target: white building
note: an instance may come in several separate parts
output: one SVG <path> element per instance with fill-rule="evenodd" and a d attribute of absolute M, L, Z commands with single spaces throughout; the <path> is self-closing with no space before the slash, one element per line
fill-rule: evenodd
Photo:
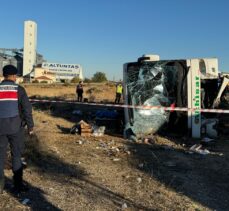
<path fill-rule="evenodd" d="M 46 63 L 42 63 L 42 68 L 48 69 L 51 72 L 56 74 L 56 80 L 60 81 L 61 80 L 70 80 L 74 78 L 75 77 L 80 77 L 78 78 L 83 79 L 83 74 L 81 65 L 77 64 L 66 64 L 54 63 L 50 63 L 44 62 Z"/>
<path fill-rule="evenodd" d="M 35 67 L 34 70 L 33 74 L 34 76 L 34 80 L 39 80 L 37 81 L 44 79 L 45 76 L 46 80 L 42 80 L 45 81 L 49 82 L 51 83 L 56 82 L 56 74 L 52 72 L 51 72 L 47 69 L 46 69 L 39 67 Z"/>
<path fill-rule="evenodd" d="M 28 74 L 32 71 L 34 66 L 36 63 L 36 57 L 37 39 L 37 24 L 33 21 L 32 21 L 29 20 L 24 22 L 24 43 L 23 68 L 23 76 L 27 75 Z"/>

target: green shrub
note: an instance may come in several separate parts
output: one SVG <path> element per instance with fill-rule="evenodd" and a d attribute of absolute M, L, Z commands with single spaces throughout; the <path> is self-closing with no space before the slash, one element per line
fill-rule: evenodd
<path fill-rule="evenodd" d="M 87 78 L 85 78 L 84 81 L 84 83 L 91 83 L 93 81 L 91 79 Z"/>
<path fill-rule="evenodd" d="M 101 72 L 97 72 L 93 75 L 92 80 L 94 82 L 103 82 L 107 81 L 107 79 L 105 73 Z"/>

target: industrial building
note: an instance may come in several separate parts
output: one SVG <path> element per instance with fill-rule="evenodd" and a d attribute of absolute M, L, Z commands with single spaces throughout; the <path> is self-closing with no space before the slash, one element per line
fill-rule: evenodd
<path fill-rule="evenodd" d="M 18 75 L 23 77 L 28 75 L 32 72 L 34 67 L 40 65 L 44 62 L 43 57 L 42 55 L 38 54 L 36 49 L 37 47 L 37 24 L 33 21 L 24 21 L 24 48 L 20 49 L 14 48 L 13 49 L 7 48 L 0 48 L 0 76 L 2 76 L 2 68 L 6 65 L 10 64 L 15 66 L 18 70 Z"/>
<path fill-rule="evenodd" d="M 51 72 L 47 69 L 42 68 L 40 67 L 36 67 L 35 69 L 34 67 L 33 78 L 32 82 L 42 82 L 46 81 L 48 83 L 52 83 L 56 82 L 56 74 Z"/>
<path fill-rule="evenodd" d="M 26 74 L 27 73 L 23 71 L 23 64 L 24 62 L 23 49 L 12 49 L 0 48 L 0 76 L 2 76 L 2 70 L 4 66 L 10 64 L 16 67 L 17 67 L 18 71 L 18 76 L 25 76 Z M 35 64 L 34 62 L 33 67 L 36 66 L 41 66 L 42 62 L 44 62 L 43 56 L 40 54 L 36 53 Z M 31 70 L 30 71 L 31 73 Z"/>
<path fill-rule="evenodd" d="M 36 67 L 43 68 L 45 72 L 50 72 L 56 75 L 54 81 L 70 80 L 75 77 L 80 77 L 78 78 L 83 79 L 82 67 L 78 64 L 69 64 L 51 63 L 47 63 L 41 54 L 37 53 L 37 24 L 33 21 L 29 20 L 24 22 L 24 46 L 22 49 L 12 48 L 0 48 L 0 78 L 2 75 L 2 70 L 4 66 L 10 64 L 15 66 L 18 70 L 18 76 L 22 76 L 26 81 L 30 81 L 36 77 L 35 70 Z"/>
<path fill-rule="evenodd" d="M 23 50 L 21 49 L 12 49 L 0 48 L 0 76 L 2 76 L 2 70 L 5 65 L 11 64 L 18 68 L 18 75 L 21 76 L 22 76 L 23 68 Z"/>

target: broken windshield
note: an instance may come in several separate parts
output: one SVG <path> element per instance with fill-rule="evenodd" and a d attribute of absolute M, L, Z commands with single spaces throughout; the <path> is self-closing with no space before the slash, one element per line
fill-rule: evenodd
<path fill-rule="evenodd" d="M 176 62 L 166 61 L 160 61 L 156 62 L 131 63 L 129 64 L 125 73 L 126 84 L 128 104 L 137 106 L 141 105 L 146 106 L 154 106 L 167 107 L 176 102 L 177 89 L 178 73 L 179 66 Z M 137 135 L 153 133 L 159 130 L 164 124 L 168 122 L 169 118 L 169 112 L 167 112 L 162 109 L 144 109 L 134 108 L 132 109 L 128 109 L 127 113 L 128 119 L 127 127 L 131 128 L 133 132 Z"/>

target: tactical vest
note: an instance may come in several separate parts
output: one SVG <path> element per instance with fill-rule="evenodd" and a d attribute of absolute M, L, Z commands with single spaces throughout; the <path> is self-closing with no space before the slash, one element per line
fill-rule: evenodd
<path fill-rule="evenodd" d="M 15 117 L 19 115 L 18 102 L 18 85 L 13 82 L 9 81 L 2 81 L 4 82 L 0 83 L 0 118 L 8 118 Z"/>
<path fill-rule="evenodd" d="M 120 85 L 118 85 L 117 88 L 116 92 L 120 94 L 122 94 L 122 89 L 124 88 Z"/>

